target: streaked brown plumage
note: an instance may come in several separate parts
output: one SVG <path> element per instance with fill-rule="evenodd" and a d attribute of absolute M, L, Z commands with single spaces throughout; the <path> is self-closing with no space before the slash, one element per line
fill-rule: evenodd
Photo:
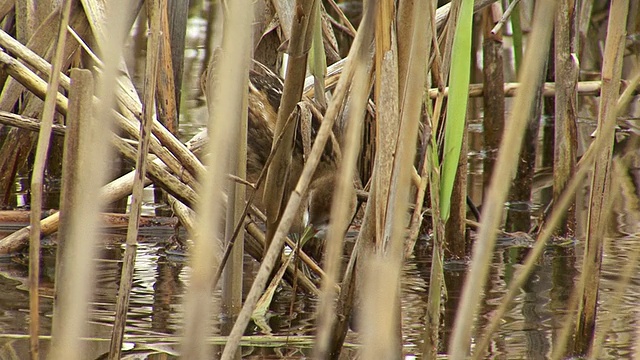
<path fill-rule="evenodd" d="M 283 87 L 282 81 L 272 72 L 258 63 L 254 63 L 254 68 L 250 73 L 249 98 L 249 116 L 247 146 L 247 180 L 255 183 L 264 167 L 271 150 L 276 119 Z M 332 199 L 338 167 L 340 157 L 335 145 L 329 142 L 326 146 L 309 188 L 307 198 L 299 210 L 296 223 L 292 227 L 291 232 L 301 232 L 306 224 L 303 220 L 304 213 L 308 210 L 308 222 L 318 230 L 324 230 L 329 222 Z M 295 187 L 304 165 L 303 144 L 299 125 L 292 153 L 291 166 L 285 186 L 286 191 L 290 191 Z M 313 115 L 311 130 L 312 142 L 321 121 Z M 258 189 L 256 205 L 260 208 L 265 208 L 261 202 L 263 186 Z M 356 200 L 354 189 L 353 195 L 348 201 L 351 208 L 355 212 Z"/>
<path fill-rule="evenodd" d="M 250 74 L 248 105 L 247 150 L 247 181 L 256 184 L 271 152 L 275 126 L 283 88 L 283 81 L 269 69 L 254 61 Z M 313 226 L 319 232 L 318 237 L 322 238 L 330 220 L 330 212 L 340 156 L 338 141 L 332 137 L 331 141 L 327 143 L 308 189 L 308 194 L 302 203 L 291 229 L 292 233 L 301 233 L 308 224 Z M 292 151 L 292 157 L 288 177 L 283 185 L 286 191 L 293 191 L 304 167 L 304 149 L 300 126 L 296 126 L 297 129 Z M 311 141 L 313 141 L 321 123 L 319 117 L 321 112 L 316 108 L 311 119 L 310 134 Z M 308 242 L 305 251 L 309 251 L 319 261 L 322 247 L 322 239 Z M 260 209 L 264 211 L 263 196 L 264 182 L 256 189 L 257 193 L 254 197 L 254 204 Z M 355 188 L 348 201 L 353 214 L 356 206 Z M 203 78 L 203 89 L 206 89 L 207 74 Z M 202 155 L 198 149 L 195 155 Z M 304 220 L 306 213 L 309 221 Z M 200 143 L 197 147 L 202 148 Z"/>

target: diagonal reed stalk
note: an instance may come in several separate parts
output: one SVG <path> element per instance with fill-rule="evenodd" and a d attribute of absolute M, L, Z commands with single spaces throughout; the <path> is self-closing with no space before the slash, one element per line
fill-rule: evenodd
<path fill-rule="evenodd" d="M 640 259 L 640 249 L 636 248 L 631 250 L 627 260 L 619 272 L 620 279 L 616 281 L 615 285 L 606 302 L 601 303 L 601 308 L 608 308 L 610 312 L 608 316 L 600 319 L 598 325 L 598 330 L 593 341 L 588 358 L 590 360 L 601 359 L 604 346 L 609 333 L 613 330 L 612 326 L 617 318 L 618 310 L 621 314 L 624 310 L 620 308 L 624 303 L 624 296 L 632 281 L 633 275 L 637 273 L 638 263 Z M 624 179 L 625 175 L 629 170 L 629 162 L 623 160 L 615 161 L 612 165 L 612 186 L 622 185 L 620 179 Z M 615 203 L 622 194 L 616 192 L 612 198 L 610 204 Z M 637 241 L 637 235 L 635 237 Z"/>
<path fill-rule="evenodd" d="M 499 150 L 496 167 L 502 171 L 494 173 L 489 190 L 489 195 L 485 205 L 481 225 L 478 232 L 478 237 L 474 245 L 471 265 L 467 274 L 454 326 L 453 334 L 449 347 L 451 359 L 465 359 L 469 351 L 474 320 L 480 302 L 483 298 L 482 293 L 487 277 L 489 264 L 492 256 L 496 238 L 496 232 L 502 218 L 503 207 L 510 184 L 511 176 L 515 172 L 529 110 L 534 106 L 535 92 L 522 92 L 517 95 L 514 101 L 514 108 L 520 110 L 512 114 Z M 521 73 L 523 88 L 530 88 L 536 84 L 542 76 L 552 29 L 551 22 L 554 14 L 555 2 L 550 0 L 545 0 L 537 3 L 532 30 L 530 46 L 525 58 L 525 65 Z"/>

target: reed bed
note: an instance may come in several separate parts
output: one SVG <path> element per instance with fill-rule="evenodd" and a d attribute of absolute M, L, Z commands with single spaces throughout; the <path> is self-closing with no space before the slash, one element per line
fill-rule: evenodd
<path fill-rule="evenodd" d="M 0 4 L 0 191 L 3 208 L 10 205 L 16 177 L 28 173 L 31 180 L 30 225 L 0 240 L 0 254 L 13 254 L 29 248 L 30 358 L 82 359 L 100 230 L 99 220 L 107 205 L 131 195 L 127 233 L 108 358 L 122 358 L 124 341 L 169 346 L 160 353 L 192 359 L 239 359 L 244 347 L 298 347 L 314 359 L 336 359 L 354 347 L 361 358 L 397 359 L 409 354 L 403 334 L 402 270 L 425 241 L 431 255 L 420 345 L 410 353 L 422 358 L 485 358 L 506 315 L 548 246 L 568 240 L 584 259 L 567 305 L 569 311 L 547 356 L 557 359 L 568 356 L 601 357 L 613 320 L 598 318 L 601 270 L 609 224 L 626 174 L 638 163 L 636 118 L 640 77 L 639 0 L 612 0 L 604 5 L 591 1 L 455 0 L 439 7 L 440 1 L 231 1 L 174 2 L 162 0 L 135 1 L 67 0 Z M 143 191 L 150 184 L 163 191 L 155 201 L 168 203 L 190 238 L 176 240 L 188 252 L 189 280 L 184 296 L 180 337 L 136 337 L 127 331 Z M 290 316 L 299 295 L 318 299 L 313 336 L 246 336 L 250 322 L 270 332 L 265 315 L 279 286 L 292 289 Z M 478 313 L 486 297 L 498 233 L 535 239 L 497 306 L 485 319 Z M 58 235 L 52 337 L 40 335 L 40 239 L 57 231 Z M 304 235 L 290 236 L 290 230 L 299 228 L 301 208 L 313 216 L 313 197 L 328 167 L 332 181 L 325 196 L 327 227 L 322 255 L 306 254 L 316 229 L 309 225 Z M 474 194 L 467 171 L 471 119 L 482 117 L 484 154 L 481 194 Z M 207 19 L 203 56 L 185 64 L 187 12 Z M 464 283 L 452 326 L 444 328 L 448 288 L 445 266 L 464 263 Z M 186 142 L 181 141 L 179 119 L 188 119 L 192 94 L 206 99 L 207 128 Z M 44 176 L 55 172 L 61 166 L 62 194 L 59 211 L 42 219 Z M 617 309 L 640 259 L 636 250 L 621 268 L 622 276 L 608 306 Z M 542 165 L 552 168 L 554 186 L 545 201 L 534 190 L 534 171 Z M 597 113 L 597 130 L 586 139 L 578 132 L 579 117 Z M 260 264 L 256 273 L 246 274 L 242 268 L 248 255 Z M 360 229 L 350 252 L 345 252 L 347 229 Z M 623 151 L 614 150 L 621 127 L 629 138 Z M 256 157 L 265 163 L 256 181 L 249 180 Z M 547 207 L 539 219 L 529 206 L 534 199 Z M 111 163 L 116 159 L 129 161 L 118 177 Z M 587 190 L 589 203 L 581 210 L 577 199 Z M 52 346 L 45 355 L 39 345 L 49 338 Z M 242 285 L 248 275 L 253 279 L 246 294 Z M 232 320 L 218 327 L 221 315 Z M 147 49 L 131 57 L 133 49 Z"/>

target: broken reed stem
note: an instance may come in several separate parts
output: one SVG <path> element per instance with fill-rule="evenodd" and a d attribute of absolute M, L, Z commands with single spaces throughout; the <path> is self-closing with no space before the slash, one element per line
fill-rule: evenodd
<path fill-rule="evenodd" d="M 502 218 L 504 203 L 511 180 L 511 176 L 495 174 L 491 182 L 488 199 L 483 208 L 483 215 L 477 239 L 473 248 L 472 262 L 467 274 L 456 316 L 452 339 L 449 345 L 450 358 L 455 360 L 467 358 L 475 316 L 479 305 L 482 299 L 482 290 L 487 278 L 489 264 L 492 256 L 496 238 L 496 231 Z M 548 51 L 548 46 L 553 26 L 548 22 L 553 18 L 555 2 L 551 0 L 538 2 L 533 24 L 529 51 L 526 55 L 526 64 L 521 73 L 523 88 L 530 88 L 535 85 L 542 74 Z M 496 167 L 503 170 L 505 174 L 513 174 L 517 165 L 528 114 L 534 103 L 535 93 L 531 92 L 521 94 L 514 99 L 514 108 L 522 110 L 512 114 L 499 151 Z"/>
<path fill-rule="evenodd" d="M 520 1 L 521 0 L 516 0 L 512 1 L 504 12 L 501 18 L 498 22 L 490 31 L 490 35 L 495 35 L 499 33 L 506 22 L 510 17 L 515 7 Z"/>
<path fill-rule="evenodd" d="M 129 303 L 129 297 L 131 292 L 137 247 L 138 226 L 146 174 L 147 160 L 151 137 L 151 130 L 153 125 L 154 103 L 157 79 L 158 57 L 161 31 L 160 26 L 162 9 L 165 5 L 163 0 L 148 0 L 147 7 L 151 27 L 147 45 L 147 55 L 145 71 L 144 88 L 143 117 L 140 126 L 140 139 L 137 152 L 135 175 L 133 184 L 132 199 L 123 263 L 115 311 L 115 317 L 109 352 L 109 360 L 120 359 Z"/>
<path fill-rule="evenodd" d="M 71 0 L 66 0 L 61 4 L 63 9 L 60 22 L 52 66 L 53 75 L 48 83 L 35 157 L 31 186 L 32 201 L 31 201 L 29 267 L 29 273 L 30 321 L 29 326 L 31 359 L 39 359 L 39 286 L 40 264 L 40 220 L 42 208 L 42 188 L 47 155 L 50 143 L 55 112 L 55 98 L 57 94 L 61 68 L 64 61 L 63 57 L 66 39 L 66 27 L 69 22 L 71 4 Z"/>
<path fill-rule="evenodd" d="M 154 120 L 153 133 L 160 143 L 170 151 L 180 163 L 180 173 L 184 174 L 185 168 L 190 176 L 196 177 L 204 173 L 204 167 L 192 152 L 188 151 L 184 145 L 161 124 Z M 45 83 L 28 68 L 0 50 L 0 62 L 12 77 L 39 97 L 43 98 L 46 86 L 39 86 Z M 130 79 L 119 76 L 117 91 L 118 101 L 127 110 L 117 117 L 118 126 L 123 126 L 123 119 L 135 124 L 142 113 L 142 105 L 137 96 L 137 92 L 133 90 Z M 17 41 L 0 29 L 0 46 L 4 47 L 27 64 L 46 75 L 50 75 L 51 68 L 50 64 L 28 48 Z M 57 108 L 64 114 L 67 110 L 64 95 L 58 94 Z M 60 85 L 68 91 L 69 85 L 69 78 L 64 74 L 60 74 Z M 139 137 L 136 125 L 132 125 L 133 131 L 125 130 L 135 138 Z M 153 139 L 151 150 L 163 159 L 162 152 L 158 153 L 155 146 L 157 140 Z"/>

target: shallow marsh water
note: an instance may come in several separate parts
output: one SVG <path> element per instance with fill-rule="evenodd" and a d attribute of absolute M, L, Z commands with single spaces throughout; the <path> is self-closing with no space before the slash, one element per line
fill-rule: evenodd
<path fill-rule="evenodd" d="M 500 328 L 493 339 L 490 352 L 492 358 L 517 359 L 543 359 L 548 357 L 565 318 L 569 297 L 579 274 L 582 245 L 577 240 L 549 247 L 506 315 Z M 174 233 L 172 228 L 147 228 L 141 230 L 127 325 L 127 343 L 134 348 L 127 354 L 152 359 L 158 354 L 175 354 L 178 348 L 182 307 L 181 303 L 188 276 L 188 269 L 183 259 L 165 253 L 166 240 Z M 607 305 L 620 279 L 620 274 L 631 253 L 638 250 L 638 233 L 610 238 L 606 246 L 601 284 L 601 304 L 599 320 L 614 316 L 613 328 L 606 341 L 603 358 L 628 358 L 633 351 L 638 319 L 637 303 L 640 298 L 640 275 L 634 275 L 623 296 L 621 306 L 611 312 Z M 28 300 L 26 259 L 14 257 L 0 260 L 0 334 L 0 359 L 23 359 L 28 357 Z M 97 273 L 94 298 L 91 307 L 87 359 L 95 359 L 107 352 L 122 262 L 124 234 L 120 233 L 105 234 L 96 259 Z M 426 306 L 431 249 L 425 239 L 419 242 L 414 256 L 404 267 L 402 307 L 403 311 L 403 334 L 407 359 L 418 353 Z M 267 334 L 251 323 L 245 335 L 272 335 L 291 336 L 292 343 L 298 336 L 313 335 L 316 300 L 305 296 L 296 296 L 293 316 L 288 316 L 292 292 L 285 286 L 277 295 L 268 322 L 272 332 Z M 510 280 L 529 250 L 527 242 L 504 237 L 496 249 L 485 297 L 477 325 L 481 330 L 491 313 L 498 305 Z M 449 337 L 466 268 L 465 262 L 447 262 L 445 269 L 448 297 L 445 306 L 444 326 L 441 333 L 445 342 Z M 49 246 L 43 250 L 41 282 L 41 333 L 48 336 L 51 324 L 55 247 Z M 287 345 L 286 338 L 280 338 L 280 342 L 262 345 L 257 342 L 243 348 L 243 358 L 306 358 L 311 353 L 308 345 Z M 249 274 L 257 271 L 257 263 L 246 257 L 245 269 Z M 348 346 L 343 358 L 356 358 L 356 349 Z M 357 344 L 357 334 L 350 331 L 346 341 L 350 344 Z M 45 353 L 49 340 L 44 339 L 42 345 Z M 229 321 L 224 317 L 219 317 L 217 322 Z M 251 285 L 247 277 L 245 288 Z M 630 224 L 621 224 L 622 229 Z"/>

